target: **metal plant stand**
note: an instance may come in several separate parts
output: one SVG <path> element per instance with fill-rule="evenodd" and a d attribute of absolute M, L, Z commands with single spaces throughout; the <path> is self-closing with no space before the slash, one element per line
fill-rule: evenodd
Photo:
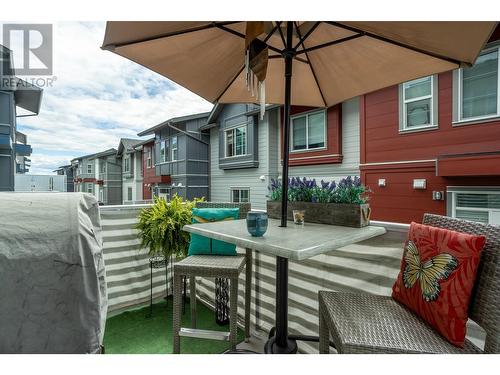
<path fill-rule="evenodd" d="M 226 278 L 215 278 L 215 303 L 216 323 L 221 326 L 229 324 L 229 309 L 228 305 L 229 301 L 229 280 Z"/>
<path fill-rule="evenodd" d="M 149 258 L 150 274 L 150 307 L 149 312 L 146 316 L 146 318 L 152 318 L 153 302 L 152 304 L 153 298 L 153 269 L 165 268 L 165 288 L 166 294 L 165 298 L 168 304 L 168 263 L 168 259 L 163 256 L 154 256 Z"/>

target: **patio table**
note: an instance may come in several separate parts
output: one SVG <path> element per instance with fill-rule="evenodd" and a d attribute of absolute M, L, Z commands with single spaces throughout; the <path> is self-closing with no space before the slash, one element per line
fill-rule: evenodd
<path fill-rule="evenodd" d="M 287 354 L 297 352 L 296 338 L 300 340 L 301 336 L 288 336 L 288 260 L 301 261 L 348 245 L 384 234 L 386 231 L 384 227 L 370 226 L 360 228 L 308 223 L 304 225 L 296 225 L 291 221 L 287 227 L 280 227 L 280 220 L 270 219 L 267 231 L 263 237 L 253 237 L 247 232 L 246 220 L 239 220 L 187 225 L 182 228 L 188 232 L 223 241 L 248 249 L 272 256 L 276 256 L 277 260 L 276 271 L 276 328 L 275 335 L 268 340 L 265 346 L 265 353 Z M 305 339 L 312 339 L 304 336 Z"/>

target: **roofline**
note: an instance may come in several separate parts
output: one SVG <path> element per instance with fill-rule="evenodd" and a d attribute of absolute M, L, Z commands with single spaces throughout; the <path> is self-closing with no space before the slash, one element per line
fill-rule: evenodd
<path fill-rule="evenodd" d="M 77 157 L 71 160 L 71 162 L 83 159 L 90 158 L 88 159 L 104 156 L 115 154 L 116 154 L 117 150 L 113 148 L 111 148 L 104 151 L 92 154 L 85 155 L 83 156 Z"/>
<path fill-rule="evenodd" d="M 148 135 L 153 133 L 157 130 L 165 126 L 170 123 L 171 124 L 197 119 L 209 116 L 211 112 L 204 112 L 202 113 L 198 113 L 179 117 L 175 117 L 167 120 L 150 128 L 143 131 L 137 134 L 139 136 L 143 136 Z"/>

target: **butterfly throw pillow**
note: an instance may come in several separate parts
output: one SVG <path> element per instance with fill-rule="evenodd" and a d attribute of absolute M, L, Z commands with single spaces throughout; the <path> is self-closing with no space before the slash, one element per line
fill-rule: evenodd
<path fill-rule="evenodd" d="M 426 321 L 443 336 L 456 346 L 463 347 L 466 333 L 467 311 L 480 259 L 480 254 L 485 243 L 485 236 L 476 236 L 412 222 L 404 250 L 400 272 L 393 287 L 392 297 L 408 307 Z"/>

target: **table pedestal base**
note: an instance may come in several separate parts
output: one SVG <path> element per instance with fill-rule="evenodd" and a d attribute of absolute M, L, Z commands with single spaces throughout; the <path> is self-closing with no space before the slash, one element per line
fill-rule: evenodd
<path fill-rule="evenodd" d="M 296 341 L 291 339 L 287 339 L 287 345 L 284 347 L 278 346 L 276 342 L 275 341 L 275 337 L 271 337 L 266 343 L 264 349 L 265 354 L 293 354 L 297 353 L 297 345 Z"/>

